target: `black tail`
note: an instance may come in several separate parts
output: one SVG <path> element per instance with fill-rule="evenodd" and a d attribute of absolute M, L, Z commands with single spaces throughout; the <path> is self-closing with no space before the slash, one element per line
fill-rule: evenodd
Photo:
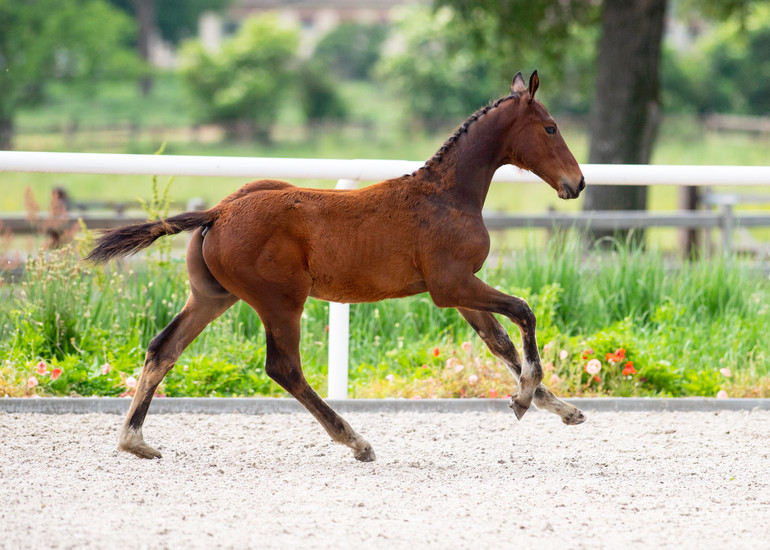
<path fill-rule="evenodd" d="M 149 246 L 157 239 L 162 236 L 175 234 L 185 231 L 191 231 L 197 228 L 212 223 L 216 217 L 216 210 L 196 212 L 187 212 L 158 221 L 120 227 L 106 232 L 97 239 L 95 246 L 85 259 L 95 263 L 106 262 L 113 258 L 133 254 Z"/>

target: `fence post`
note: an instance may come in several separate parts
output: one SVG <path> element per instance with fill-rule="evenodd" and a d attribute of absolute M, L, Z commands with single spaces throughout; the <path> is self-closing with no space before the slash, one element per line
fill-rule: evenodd
<path fill-rule="evenodd" d="M 328 373 L 328 399 L 346 399 L 348 395 L 349 345 L 349 314 L 350 308 L 349 304 L 345 304 L 330 302 L 329 307 Z M 336 189 L 356 189 L 358 184 L 357 180 L 340 179 L 336 185 Z"/>
<path fill-rule="evenodd" d="M 732 235 L 734 227 L 733 207 L 734 201 L 732 200 L 727 200 L 721 204 L 721 219 L 722 241 L 722 247 L 723 255 L 726 257 L 730 256 L 732 249 Z"/>

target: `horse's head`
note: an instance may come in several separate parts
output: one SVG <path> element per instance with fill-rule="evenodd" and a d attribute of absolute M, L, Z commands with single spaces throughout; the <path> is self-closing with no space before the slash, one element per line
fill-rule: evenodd
<path fill-rule="evenodd" d="M 518 107 L 518 114 L 510 139 L 508 151 L 510 155 L 509 163 L 532 172 L 541 178 L 557 191 L 559 197 L 563 199 L 576 199 L 585 187 L 585 180 L 577 162 L 567 146 L 554 120 L 542 104 L 534 99 L 539 83 L 539 78 L 536 70 L 531 77 L 527 87 L 521 73 L 517 73 L 512 82 L 511 93 L 519 96 Z"/>

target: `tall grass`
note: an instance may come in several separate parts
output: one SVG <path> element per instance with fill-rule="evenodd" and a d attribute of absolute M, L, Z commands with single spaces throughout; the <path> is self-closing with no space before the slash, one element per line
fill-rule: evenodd
<path fill-rule="evenodd" d="M 612 251 L 589 250 L 579 236 L 567 235 L 505 255 L 483 270 L 480 276 L 503 291 L 527 298 L 538 318 L 538 335 L 548 385 L 564 395 L 716 395 L 721 389 L 734 396 L 770 395 L 770 308 L 770 281 L 751 264 L 720 258 L 689 263 L 671 262 L 663 253 L 617 242 Z M 4 286 L 0 311 L 0 394 L 120 395 L 131 391 L 130 381 L 140 373 L 147 342 L 182 308 L 189 289 L 182 261 L 148 259 L 145 263 L 121 263 L 102 270 L 81 264 L 75 249 L 47 253 L 29 261 L 22 282 Z M 454 309 L 437 309 L 426 294 L 411 298 L 351 306 L 351 393 L 356 396 L 501 396 L 515 391 L 511 378 Z M 186 350 L 160 390 L 169 395 L 278 395 L 282 392 L 264 373 L 265 341 L 259 317 L 247 306 L 240 302 L 214 323 Z M 328 304 L 310 299 L 303 314 L 301 348 L 306 376 L 322 393 L 326 386 Z M 57 380 L 36 373 L 41 360 L 49 369 L 62 368 L 62 375 Z M 591 377 L 584 368 L 592 358 L 601 363 L 601 373 Z M 518 330 L 506 320 L 502 321 L 517 342 Z M 30 388 L 30 377 L 35 377 L 39 385 Z"/>

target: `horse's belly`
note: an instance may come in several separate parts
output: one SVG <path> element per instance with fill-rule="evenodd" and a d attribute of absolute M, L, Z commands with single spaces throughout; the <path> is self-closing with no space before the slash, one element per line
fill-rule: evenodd
<path fill-rule="evenodd" d="M 310 295 L 324 300 L 346 303 L 372 302 L 390 298 L 404 297 L 427 291 L 426 285 L 419 273 L 408 263 L 397 259 L 387 262 L 368 262 L 366 257 L 352 265 L 344 265 L 332 262 L 318 270 L 310 269 L 313 284 Z"/>

